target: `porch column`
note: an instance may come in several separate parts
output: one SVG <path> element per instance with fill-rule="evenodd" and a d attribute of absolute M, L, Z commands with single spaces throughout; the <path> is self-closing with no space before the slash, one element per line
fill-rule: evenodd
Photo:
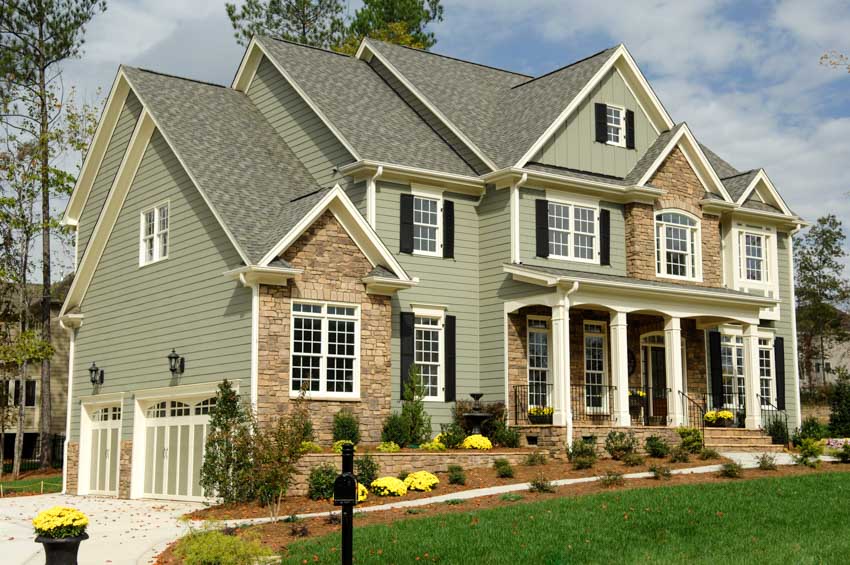
<path fill-rule="evenodd" d="M 667 387 L 669 390 L 668 405 L 670 425 L 676 427 L 683 425 L 684 421 L 680 393 L 683 389 L 682 359 L 681 352 L 681 327 L 680 318 L 676 317 L 665 318 L 665 326 L 664 330 L 665 342 Z"/>
<path fill-rule="evenodd" d="M 569 329 L 569 299 L 564 290 L 558 288 L 558 303 L 552 307 L 552 363 L 553 385 L 553 406 L 554 410 L 553 419 L 554 425 L 567 427 L 567 442 L 571 445 L 572 431 L 572 421 L 570 393 L 570 364 Z"/>
<path fill-rule="evenodd" d="M 745 425 L 746 429 L 759 429 L 761 425 L 761 406 L 757 395 L 760 389 L 758 327 L 754 324 L 744 324 L 743 329 L 745 396 L 745 408 L 746 412 Z"/>
<path fill-rule="evenodd" d="M 631 419 L 629 411 L 628 360 L 627 333 L 627 313 L 615 311 L 611 313 L 610 321 L 611 335 L 611 384 L 616 387 L 614 394 L 614 403 L 613 412 L 614 420 L 618 426 L 630 426 Z"/>

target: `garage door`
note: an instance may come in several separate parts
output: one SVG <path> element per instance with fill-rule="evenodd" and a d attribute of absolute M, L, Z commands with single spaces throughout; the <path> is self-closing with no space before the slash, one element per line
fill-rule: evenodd
<path fill-rule="evenodd" d="M 196 401 L 166 400 L 155 402 L 146 409 L 145 441 L 145 465 L 143 493 L 144 497 L 194 500 L 202 498 L 203 494 L 200 484 L 200 474 L 209 422 L 209 413 L 215 402 L 215 397 Z"/>
<path fill-rule="evenodd" d="M 121 405 L 100 407 L 91 414 L 91 430 L 90 444 L 91 450 L 89 482 L 89 493 L 96 494 L 117 495 L 120 452 L 121 416 Z"/>

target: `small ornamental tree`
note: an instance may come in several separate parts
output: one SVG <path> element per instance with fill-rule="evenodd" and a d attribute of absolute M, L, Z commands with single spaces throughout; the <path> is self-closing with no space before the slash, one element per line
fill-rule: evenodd
<path fill-rule="evenodd" d="M 431 419 L 425 410 L 423 398 L 426 393 L 422 384 L 419 367 L 415 364 L 410 367 L 408 380 L 405 385 L 401 412 L 401 416 L 408 432 L 408 440 L 410 444 L 417 445 L 427 441 L 431 434 Z"/>
<path fill-rule="evenodd" d="M 217 496 L 225 503 L 241 502 L 252 499 L 252 480 L 253 466 L 252 457 L 251 419 L 228 379 L 224 380 L 218 387 L 215 406 L 210 413 L 209 431 L 205 447 L 205 456 L 201 471 L 200 483 L 207 496 Z"/>
<path fill-rule="evenodd" d="M 838 374 L 838 379 L 835 385 L 830 398 L 830 407 L 829 430 L 832 437 L 850 437 L 850 373 L 842 367 L 837 370 Z"/>

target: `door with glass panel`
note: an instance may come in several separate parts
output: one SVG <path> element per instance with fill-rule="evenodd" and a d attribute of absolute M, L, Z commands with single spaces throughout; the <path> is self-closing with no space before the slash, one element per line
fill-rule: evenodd
<path fill-rule="evenodd" d="M 585 390 L 585 406 L 587 415 L 601 415 L 608 414 L 609 408 L 608 396 L 606 386 L 606 361 L 607 357 L 606 336 L 606 325 L 601 322 L 585 322 L 584 326 Z"/>
<path fill-rule="evenodd" d="M 91 418 L 89 492 L 95 494 L 116 495 L 118 490 L 118 479 L 120 455 L 121 417 L 121 405 L 96 408 L 91 414 Z"/>
<path fill-rule="evenodd" d="M 147 497 L 181 499 L 198 499 L 204 495 L 200 485 L 200 474 L 209 424 L 209 414 L 216 401 L 213 396 L 196 402 L 172 400 L 155 402 L 146 409 L 145 444 L 145 465 L 143 494 Z"/>
<path fill-rule="evenodd" d="M 551 407 L 550 400 L 548 396 L 549 388 L 549 343 L 550 337 L 549 328 L 550 320 L 541 318 L 528 318 L 528 407 Z"/>

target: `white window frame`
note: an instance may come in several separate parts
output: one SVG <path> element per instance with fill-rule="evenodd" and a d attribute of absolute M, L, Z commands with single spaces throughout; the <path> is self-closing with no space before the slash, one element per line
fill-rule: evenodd
<path fill-rule="evenodd" d="M 142 267 L 167 259 L 171 248 L 172 240 L 170 236 L 172 217 L 169 199 L 155 205 L 144 209 L 140 214 L 139 251 L 139 266 Z M 146 235 L 146 217 L 149 212 L 154 212 L 154 230 L 152 235 Z M 161 211 L 165 207 L 168 225 L 165 230 L 160 229 Z M 148 259 L 146 251 L 146 240 L 152 240 L 153 250 L 153 259 Z M 166 241 L 166 253 L 162 254 L 162 238 L 164 234 Z"/>
<path fill-rule="evenodd" d="M 679 209 L 664 209 L 654 211 L 653 222 L 655 248 L 652 250 L 656 253 L 655 260 L 657 277 L 698 282 L 702 282 L 702 270 L 701 219 L 692 214 Z M 689 261 L 686 266 L 688 272 L 686 276 L 667 274 L 667 244 L 666 229 L 667 225 L 688 230 L 691 238 L 689 242 L 693 249 L 693 255 L 687 254 Z M 657 219 L 664 214 L 679 214 L 695 221 L 695 226 L 685 226 L 678 224 L 673 224 Z M 659 227 L 663 233 L 659 234 Z"/>
<path fill-rule="evenodd" d="M 293 389 L 293 364 L 295 353 L 295 317 L 321 319 L 321 349 L 319 369 L 319 391 L 305 391 L 305 397 L 314 400 L 328 399 L 333 400 L 360 400 L 361 322 L 361 309 L 358 304 L 300 299 L 294 299 L 291 304 L 290 320 L 289 383 L 290 398 L 298 398 L 302 391 Z M 352 392 L 327 391 L 327 373 L 329 320 L 335 319 L 355 322 L 354 334 L 355 338 L 353 364 L 353 388 Z M 328 307 L 354 308 L 354 316 L 328 315 Z M 322 307 L 320 313 L 295 312 L 294 304 L 302 304 Z"/>
<path fill-rule="evenodd" d="M 553 384 L 552 376 L 552 330 L 551 317 L 546 316 L 528 315 L 526 318 L 526 374 L 527 396 L 526 400 L 528 408 L 539 407 L 542 405 L 532 402 L 532 396 L 530 374 L 532 369 L 529 357 L 531 352 L 530 344 L 531 340 L 531 334 L 535 333 L 546 334 L 547 358 L 546 379 L 544 393 L 546 396 L 546 403 L 543 407 L 553 407 L 553 398 L 549 398 L 549 385 Z M 546 323 L 545 328 L 532 327 L 531 321 L 541 321 Z"/>
<path fill-rule="evenodd" d="M 743 372 L 741 376 L 736 375 L 735 392 L 734 396 L 738 397 L 739 379 L 743 380 L 746 388 L 746 345 L 743 341 L 739 343 L 738 339 L 743 338 L 743 332 L 741 326 L 731 325 L 721 325 L 718 329 L 722 337 L 731 338 L 731 344 L 721 342 L 721 348 L 731 346 L 733 350 L 733 372 L 737 367 L 737 356 L 735 349 L 740 348 L 742 353 Z M 776 370 L 774 345 L 775 335 L 774 330 L 767 328 L 759 328 L 756 335 L 759 340 L 766 340 L 768 345 L 759 344 L 758 351 L 770 350 L 771 365 L 770 363 L 771 379 L 770 402 L 776 405 Z M 711 390 L 711 382 L 710 371 L 707 371 L 707 390 Z M 758 377 L 757 394 L 761 395 L 761 373 Z M 746 406 L 746 389 L 743 397 L 738 399 L 742 406 Z M 724 408 L 733 408 L 736 406 L 726 403 L 724 398 Z"/>
<path fill-rule="evenodd" d="M 594 320 L 584 320 L 582 325 L 583 369 L 584 388 L 583 392 L 585 408 L 588 414 L 608 414 L 610 409 L 607 388 L 610 382 L 608 356 L 608 326 L 606 322 Z M 587 354 L 588 350 L 587 345 L 587 338 L 590 336 L 598 336 L 602 338 L 602 360 L 603 366 L 601 383 L 588 383 L 587 376 Z M 602 386 L 601 396 L 602 406 L 592 406 L 588 403 L 587 386 Z M 587 325 L 598 325 L 602 327 L 601 332 L 596 332 L 588 331 Z"/>
<path fill-rule="evenodd" d="M 769 358 L 769 364 L 768 366 L 770 373 L 768 377 L 769 381 L 768 392 L 769 396 L 767 400 L 771 404 L 776 406 L 777 402 L 776 391 L 776 372 L 774 342 L 774 335 L 760 334 L 758 338 L 759 342 L 758 348 L 759 362 L 758 389 L 758 393 L 761 399 L 765 399 L 762 394 L 763 391 L 762 382 L 765 378 L 761 373 L 762 352 L 768 352 Z M 762 400 L 759 404 L 763 409 L 765 405 Z M 761 343 L 766 341 L 766 344 Z"/>
<path fill-rule="evenodd" d="M 625 122 L 626 110 L 624 107 L 610 104 L 606 104 L 606 144 L 617 147 L 626 147 L 626 126 Z M 614 125 L 609 122 L 608 115 L 608 109 L 613 109 L 619 111 L 619 125 Z M 618 141 L 615 142 L 608 139 L 609 133 L 608 128 L 618 128 Z"/>
<path fill-rule="evenodd" d="M 438 333 L 438 343 L 439 351 L 437 375 L 438 380 L 437 385 L 437 396 L 429 395 L 423 396 L 423 400 L 429 402 L 443 402 L 445 397 L 445 309 L 440 307 L 428 307 L 412 306 L 414 318 L 414 364 L 418 364 L 416 361 L 417 345 L 416 334 L 417 330 L 436 330 Z M 419 325 L 416 321 L 421 318 L 437 319 L 437 325 Z"/>
<path fill-rule="evenodd" d="M 757 289 L 773 291 L 774 297 L 778 298 L 778 256 L 776 232 L 770 228 L 737 223 L 733 228 L 733 240 L 735 266 L 734 273 L 735 290 Z M 746 239 L 747 235 L 762 237 L 762 280 L 756 280 L 747 278 L 746 262 L 747 258 L 746 247 Z"/>
<path fill-rule="evenodd" d="M 436 188 L 413 185 L 411 191 L 414 200 L 413 203 L 413 254 L 417 255 L 435 257 L 442 257 L 443 249 L 442 235 L 443 229 L 443 191 Z M 417 224 L 415 220 L 416 208 L 416 199 L 422 200 L 423 199 L 436 201 L 436 211 L 437 221 L 436 226 L 429 224 L 419 224 L 431 227 L 436 227 L 435 234 L 435 251 L 420 250 L 416 249 L 416 245 L 415 228 Z"/>
<path fill-rule="evenodd" d="M 561 195 L 547 191 L 546 196 L 549 207 L 553 205 L 567 207 L 569 211 L 567 250 L 567 255 L 554 254 L 551 250 L 552 241 L 551 236 L 553 229 L 548 227 L 548 223 L 551 213 L 547 209 L 547 238 L 550 248 L 549 259 L 596 264 L 600 264 L 600 204 L 598 200 L 575 198 L 565 198 Z M 576 232 L 576 208 L 592 210 L 594 214 L 594 220 L 593 233 L 583 232 Z M 575 233 L 593 236 L 593 244 L 590 258 L 577 257 L 575 253 Z"/>

